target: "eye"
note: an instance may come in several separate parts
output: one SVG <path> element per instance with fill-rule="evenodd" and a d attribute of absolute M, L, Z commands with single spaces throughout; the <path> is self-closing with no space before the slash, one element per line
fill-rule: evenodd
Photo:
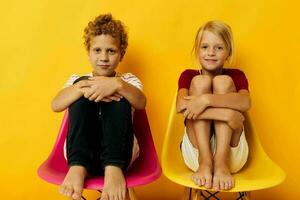
<path fill-rule="evenodd" d="M 217 50 L 223 50 L 225 48 L 221 46 L 219 46 L 218 45 Z"/>
<path fill-rule="evenodd" d="M 114 49 L 108 49 L 107 51 L 110 55 L 114 55 L 116 52 L 116 50 Z"/>
<path fill-rule="evenodd" d="M 96 48 L 95 47 L 94 52 L 99 53 L 101 52 L 101 49 L 100 48 Z"/>
<path fill-rule="evenodd" d="M 209 47 L 207 45 L 203 45 L 202 47 L 201 45 L 201 49 L 207 49 Z"/>

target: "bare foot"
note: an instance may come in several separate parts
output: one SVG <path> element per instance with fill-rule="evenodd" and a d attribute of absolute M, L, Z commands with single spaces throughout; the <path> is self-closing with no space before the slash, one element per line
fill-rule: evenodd
<path fill-rule="evenodd" d="M 213 189 L 216 190 L 228 190 L 234 187 L 234 181 L 233 177 L 230 172 L 228 166 L 225 164 L 219 164 L 215 163 L 214 169 L 213 184 Z"/>
<path fill-rule="evenodd" d="M 60 188 L 60 193 L 71 198 L 72 199 L 76 200 L 80 200 L 81 198 L 83 188 L 84 180 L 86 176 L 87 172 L 85 168 L 81 166 L 71 166 Z"/>
<path fill-rule="evenodd" d="M 126 194 L 126 184 L 124 176 L 122 171 L 119 167 L 113 166 L 106 166 L 105 168 L 104 185 L 101 197 L 101 200 L 125 200 Z"/>
<path fill-rule="evenodd" d="M 200 186 L 204 186 L 206 188 L 210 189 L 212 186 L 212 164 L 210 163 L 204 163 L 202 162 L 199 166 L 198 170 L 192 175 L 192 179 L 196 185 Z"/>

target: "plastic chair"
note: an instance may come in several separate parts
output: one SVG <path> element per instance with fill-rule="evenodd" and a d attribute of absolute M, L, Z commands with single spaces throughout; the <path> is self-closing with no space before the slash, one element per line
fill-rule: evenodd
<path fill-rule="evenodd" d="M 135 134 L 139 144 L 140 148 L 140 154 L 137 159 L 125 174 L 126 183 L 129 190 L 129 195 L 131 200 L 136 199 L 133 187 L 143 185 L 152 182 L 160 177 L 161 173 L 161 168 L 158 160 L 149 125 L 147 116 L 145 110 L 136 110 L 134 116 L 133 123 Z M 67 135 L 68 125 L 68 113 L 66 112 L 62 122 L 61 126 L 56 142 L 52 151 L 50 155 L 47 160 L 42 163 L 38 169 L 38 175 L 44 180 L 48 182 L 53 184 L 60 185 L 63 181 L 66 174 L 68 170 L 68 166 L 66 161 L 64 157 L 64 143 Z M 99 191 L 103 188 L 104 180 L 104 176 L 91 177 L 93 178 L 86 179 L 84 186 L 85 189 L 97 190 Z M 85 199 L 84 197 L 81 198 Z"/>
<path fill-rule="evenodd" d="M 235 180 L 235 187 L 225 192 L 238 192 L 238 199 L 250 199 L 250 191 L 258 190 L 272 187 L 281 183 L 285 178 L 285 174 L 283 170 L 270 159 L 264 151 L 261 145 L 257 134 L 252 127 L 248 116 L 246 116 L 245 130 L 247 139 L 249 146 L 249 157 L 247 162 L 241 171 L 233 175 Z M 177 114 L 176 109 L 176 96 L 173 101 L 172 109 L 169 117 L 169 121 L 162 152 L 162 168 L 165 176 L 172 181 L 186 187 L 187 199 L 191 199 L 193 195 L 193 199 L 197 199 L 199 195 L 204 197 L 206 199 L 212 199 L 210 198 L 219 199 L 216 195 L 219 191 L 208 190 L 203 187 L 199 187 L 195 185 L 191 178 L 193 172 L 185 166 L 180 150 L 180 143 L 182 139 L 184 128 L 183 118 L 182 114 Z"/>

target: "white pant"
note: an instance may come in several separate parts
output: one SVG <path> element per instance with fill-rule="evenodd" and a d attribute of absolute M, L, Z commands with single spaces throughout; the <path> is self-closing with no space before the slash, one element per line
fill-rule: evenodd
<path fill-rule="evenodd" d="M 238 146 L 230 148 L 229 168 L 231 173 L 235 173 L 237 172 L 243 167 L 247 160 L 248 156 L 248 150 L 249 152 L 248 146 L 245 135 L 244 130 L 243 129 L 242 135 L 241 133 L 240 140 Z M 199 154 L 198 149 L 194 148 L 192 144 L 189 139 L 185 129 L 182 142 L 181 149 L 184 161 L 188 168 L 195 172 L 198 169 L 199 165 L 198 158 Z M 216 149 L 216 140 L 215 133 L 211 138 L 211 150 L 213 154 L 214 155 L 215 155 Z"/>

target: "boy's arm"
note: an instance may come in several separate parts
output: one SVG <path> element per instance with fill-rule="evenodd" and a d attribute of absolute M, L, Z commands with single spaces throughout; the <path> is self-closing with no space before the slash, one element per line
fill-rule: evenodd
<path fill-rule="evenodd" d="M 81 97 L 84 93 L 84 87 L 86 87 L 86 81 L 80 81 L 70 86 L 63 89 L 56 95 L 52 101 L 51 106 L 52 110 L 55 112 L 60 112 L 64 110 L 75 101 Z"/>
<path fill-rule="evenodd" d="M 90 100 L 91 101 L 99 102 L 115 93 L 119 94 L 122 97 L 126 98 L 133 107 L 137 109 L 144 109 L 145 107 L 146 102 L 146 98 L 142 91 L 136 87 L 122 80 L 121 78 L 117 77 L 107 77 L 100 76 L 96 77 L 92 77 L 87 80 L 87 82 L 90 87 L 84 92 L 84 96 Z M 120 99 L 119 97 L 115 100 Z"/>
<path fill-rule="evenodd" d="M 118 85 L 116 92 L 127 99 L 132 106 L 136 109 L 144 109 L 146 104 L 146 98 L 143 92 L 139 89 L 131 84 L 128 83 L 124 81 L 120 78 L 116 78 Z"/>
<path fill-rule="evenodd" d="M 248 91 L 244 89 L 242 89 L 237 92 L 235 92 L 224 94 L 203 94 L 205 99 L 207 100 L 208 104 L 209 107 L 220 108 L 228 108 L 236 110 L 243 112 L 247 111 L 250 108 L 251 104 L 250 96 Z"/>

